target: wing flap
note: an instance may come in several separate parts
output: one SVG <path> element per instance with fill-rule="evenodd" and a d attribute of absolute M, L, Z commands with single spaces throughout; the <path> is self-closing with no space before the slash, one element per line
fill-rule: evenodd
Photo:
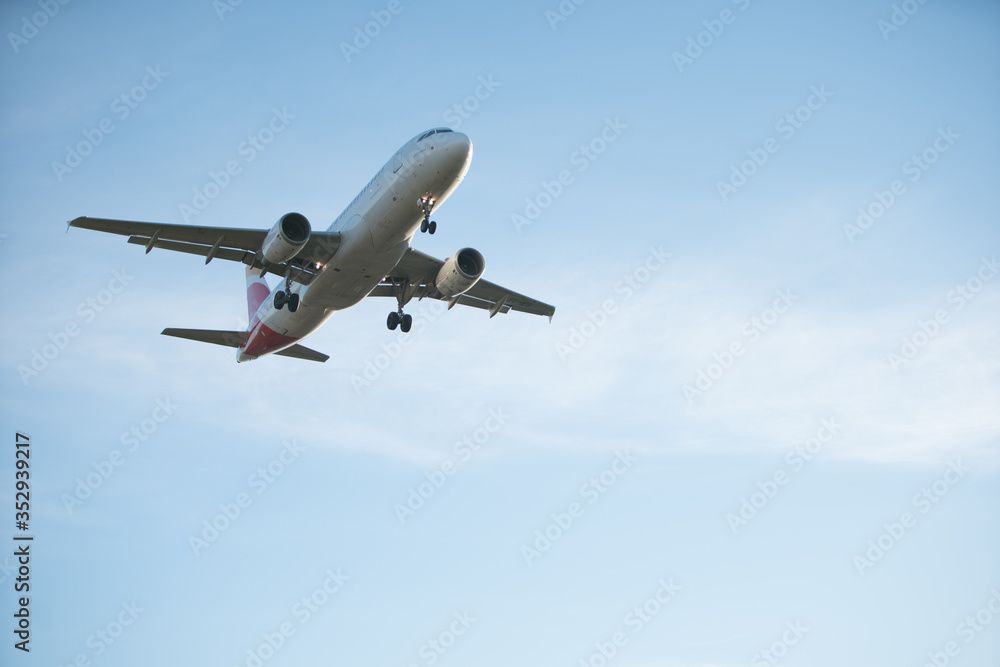
<path fill-rule="evenodd" d="M 456 302 L 458 305 L 469 306 L 489 311 L 493 310 L 496 306 L 496 302 L 472 297 L 464 294 L 459 296 Z M 379 284 L 368 296 L 387 297 L 391 297 L 395 295 L 394 288 L 388 284 Z M 415 296 L 418 298 L 428 297 L 446 301 L 451 301 L 436 293 L 434 289 L 426 286 L 421 286 Z M 511 310 L 509 303 L 503 303 L 498 312 L 504 314 Z M 420 293 L 425 290 L 425 293 Z"/>
<path fill-rule="evenodd" d="M 208 246 L 174 241 L 167 241 L 158 239 L 149 246 L 150 238 L 132 236 L 128 239 L 128 243 L 140 245 L 207 257 L 212 252 L 213 248 Z M 219 247 L 215 251 L 211 257 L 232 261 L 240 262 L 249 266 L 260 268 L 259 263 L 254 263 L 255 253 L 243 250 Z M 282 266 L 286 271 L 290 266 L 293 280 L 302 284 L 310 284 L 316 276 L 315 272 L 306 270 L 296 265 L 295 260 Z"/>
<path fill-rule="evenodd" d="M 191 243 L 157 239 L 151 247 L 197 255 L 207 257 L 213 246 L 195 244 Z M 245 250 L 220 247 L 212 257 L 217 258 L 251 264 L 255 253 Z M 150 237 L 132 236 L 128 239 L 128 243 L 133 244 L 149 246 Z"/>

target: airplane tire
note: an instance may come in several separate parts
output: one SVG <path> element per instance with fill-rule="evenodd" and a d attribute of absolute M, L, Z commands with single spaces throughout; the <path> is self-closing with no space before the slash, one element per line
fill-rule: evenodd
<path fill-rule="evenodd" d="M 420 229 L 421 233 L 425 233 L 428 231 L 429 225 L 428 221 L 426 219 L 422 221 L 420 225 Z"/>
<path fill-rule="evenodd" d="M 295 293 L 290 295 L 287 300 L 288 310 L 293 313 L 296 312 L 299 304 L 299 294 Z"/>
<path fill-rule="evenodd" d="M 431 221 L 428 226 L 428 231 L 431 235 L 435 234 L 437 227 L 436 221 Z"/>
<path fill-rule="evenodd" d="M 285 292 L 280 290 L 275 293 L 274 302 L 274 307 L 279 310 L 281 310 L 285 304 L 287 302 Z"/>
<path fill-rule="evenodd" d="M 408 314 L 402 315 L 401 326 L 401 331 L 405 333 L 409 332 L 412 326 L 412 316 Z"/>
<path fill-rule="evenodd" d="M 391 312 L 387 319 L 387 327 L 391 330 L 395 330 L 400 323 L 400 318 L 397 312 Z"/>

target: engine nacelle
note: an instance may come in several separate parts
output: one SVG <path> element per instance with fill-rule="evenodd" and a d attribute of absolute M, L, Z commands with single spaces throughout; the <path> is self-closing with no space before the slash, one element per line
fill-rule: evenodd
<path fill-rule="evenodd" d="M 293 258 L 301 250 L 308 240 L 311 233 L 311 226 L 306 217 L 298 213 L 292 212 L 282 216 L 268 233 L 263 241 L 261 250 L 265 260 L 272 264 L 281 264 Z"/>
<path fill-rule="evenodd" d="M 447 298 L 451 298 L 467 292 L 482 277 L 485 267 L 485 262 L 481 253 L 471 248 L 465 248 L 460 250 L 444 262 L 435 280 L 435 286 L 441 294 Z"/>

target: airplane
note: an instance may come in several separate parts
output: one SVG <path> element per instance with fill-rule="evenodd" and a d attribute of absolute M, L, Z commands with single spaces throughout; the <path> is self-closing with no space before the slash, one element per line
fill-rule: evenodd
<path fill-rule="evenodd" d="M 82 217 L 70 221 L 68 226 L 128 236 L 128 243 L 144 246 L 147 254 L 155 248 L 204 256 L 206 264 L 217 258 L 245 264 L 249 324 L 245 331 L 166 328 L 161 334 L 207 343 L 237 348 L 237 363 L 253 360 L 269 354 L 323 362 L 330 356 L 303 346 L 298 342 L 317 330 L 337 311 L 351 307 L 368 296 L 395 297 L 398 308 L 388 314 L 387 328 L 409 333 L 413 318 L 403 308 L 415 297 L 447 301 L 449 310 L 456 304 L 488 310 L 490 317 L 513 310 L 552 318 L 556 308 L 482 279 L 486 263 L 480 251 L 464 247 L 443 262 L 409 246 L 416 232 L 434 234 L 438 226 L 430 214 L 451 195 L 469 171 L 473 146 L 468 136 L 444 127 L 427 130 L 407 142 L 389 159 L 326 231 L 313 231 L 305 215 L 293 212 L 282 215 L 270 230 L 155 223 Z M 269 272 L 284 278 L 272 291 L 265 278 Z"/>

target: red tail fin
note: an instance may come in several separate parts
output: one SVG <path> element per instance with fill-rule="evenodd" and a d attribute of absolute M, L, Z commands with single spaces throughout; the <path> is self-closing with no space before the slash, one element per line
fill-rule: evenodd
<path fill-rule="evenodd" d="M 252 328 L 256 323 L 255 315 L 260 306 L 268 299 L 271 290 L 265 279 L 260 276 L 260 269 L 248 267 L 246 268 L 247 294 L 249 328 Z"/>

